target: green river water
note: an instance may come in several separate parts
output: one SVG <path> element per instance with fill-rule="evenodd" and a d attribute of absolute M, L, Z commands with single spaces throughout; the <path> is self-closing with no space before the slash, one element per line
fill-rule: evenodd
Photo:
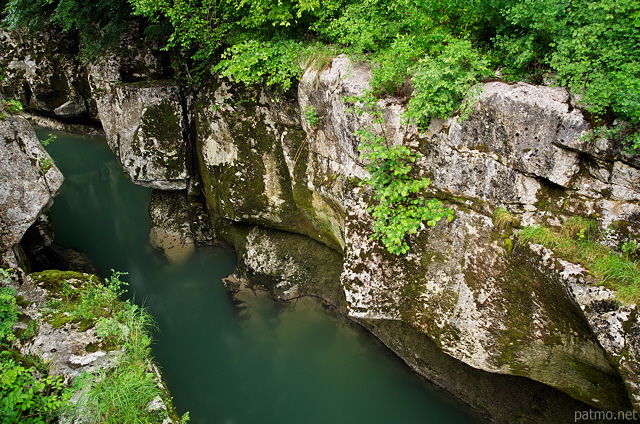
<path fill-rule="evenodd" d="M 432 388 L 365 331 L 317 303 L 309 300 L 291 304 L 280 304 L 260 295 L 249 300 L 249 308 L 242 311 L 234 305 L 219 280 L 233 271 L 236 259 L 232 251 L 210 247 L 198 248 L 184 263 L 171 264 L 148 244 L 150 223 L 147 210 L 152 190 L 136 186 L 125 178 L 103 137 L 80 136 L 38 129 L 41 138 L 53 133 L 59 136 L 47 149 L 65 176 L 65 183 L 51 210 L 57 244 L 82 250 L 91 258 L 102 275 L 110 275 L 110 269 L 127 272 L 126 280 L 135 301 L 148 307 L 158 323 L 153 352 L 164 374 L 179 414 L 190 411 L 191 423 L 307 424 L 479 423 L 460 404 Z"/>

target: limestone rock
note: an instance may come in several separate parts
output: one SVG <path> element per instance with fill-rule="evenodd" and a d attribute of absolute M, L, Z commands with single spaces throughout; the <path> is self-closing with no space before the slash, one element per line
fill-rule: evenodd
<path fill-rule="evenodd" d="M 276 228 L 308 236 L 340 251 L 343 243 L 340 224 L 343 220 L 344 211 L 339 200 L 344 179 L 330 159 L 313 150 L 301 125 L 298 105 L 291 93 L 275 93 L 265 89 L 255 90 L 243 88 L 225 81 L 218 81 L 203 92 L 195 105 L 195 121 L 200 170 L 207 202 L 219 218 Z"/>
<path fill-rule="evenodd" d="M 610 361 L 623 378 L 632 403 L 635 409 L 640 409 L 640 363 L 638 355 L 640 344 L 640 321 L 638 317 L 638 308 L 636 304 L 623 304 L 617 300 L 612 290 L 593 283 L 589 277 L 587 271 L 580 266 L 554 257 L 551 251 L 539 245 L 531 245 L 530 249 L 542 259 L 538 263 L 544 272 L 564 281 L 572 298 L 579 307 L 589 323 L 600 344 L 609 357 Z"/>
<path fill-rule="evenodd" d="M 258 285 L 268 290 L 274 298 L 281 300 L 290 300 L 309 295 L 319 296 L 340 311 L 344 311 L 346 306 L 342 289 L 337 284 L 342 266 L 342 258 L 340 254 L 314 240 L 302 235 L 256 227 L 245 229 L 233 228 L 239 260 L 239 264 L 232 278 L 227 278 L 226 284 L 229 291 L 234 292 L 245 286 L 245 281 L 250 281 L 253 286 Z"/>
<path fill-rule="evenodd" d="M 580 131 L 586 129 L 586 124 L 583 119 L 573 126 L 564 121 L 577 121 L 576 111 L 569 113 L 568 96 L 562 89 L 554 89 L 547 87 L 536 87 L 526 84 L 509 85 L 497 82 L 485 84 L 471 116 L 460 123 L 454 121 L 451 126 L 449 137 L 452 145 L 491 151 L 497 155 L 497 160 L 523 174 L 545 178 L 556 184 L 566 187 L 578 170 L 578 154 L 558 147 L 554 144 L 557 140 L 574 139 L 581 135 Z"/>
<path fill-rule="evenodd" d="M 523 252 L 508 254 L 490 219 L 473 211 L 456 209 L 456 219 L 450 223 L 441 223 L 411 238 L 412 251 L 401 258 L 390 254 L 380 244 L 369 239 L 372 222 L 366 211 L 366 203 L 358 202 L 350 205 L 346 231 L 347 255 L 341 279 L 351 316 L 368 320 L 399 320 L 409 323 L 433 340 L 441 350 L 475 368 L 491 372 L 525 376 L 557 388 L 580 400 L 601 408 L 627 408 L 625 389 L 584 319 L 578 312 L 563 282 L 555 280 L 536 268 L 537 260 L 528 258 Z M 599 377 L 593 381 L 592 374 Z"/>
<path fill-rule="evenodd" d="M 30 124 L 22 117 L 8 117 L 0 121 L 0 251 L 4 252 L 9 250 L 21 240 L 26 231 L 51 204 L 54 196 L 58 193 L 63 181 L 63 176 L 54 164 L 51 158 L 42 146 Z"/>
<path fill-rule="evenodd" d="M 521 247 L 512 250 L 512 239 L 496 229 L 490 216 L 498 206 L 505 206 L 526 225 L 540 224 L 559 225 L 562 217 L 574 214 L 597 216 L 602 228 L 620 221 L 628 222 L 627 235 L 638 234 L 637 171 L 628 161 L 616 161 L 575 151 L 574 145 L 589 126 L 578 109 L 572 109 L 565 89 L 518 84 L 487 83 L 468 119 L 434 120 L 425 132 L 402 122 L 403 100 L 389 97 L 377 102 L 385 119 L 381 126 L 374 123 L 372 116 L 352 114 L 342 98 L 364 94 L 371 74 L 368 67 L 337 56 L 325 70 L 309 69 L 301 77 L 296 100 L 285 97 L 278 107 L 270 106 L 275 94 L 265 90 L 247 91 L 223 81 L 212 86 L 195 109 L 200 167 L 209 204 L 218 218 L 305 234 L 331 247 L 336 239 L 345 258 L 340 281 L 345 294 L 348 314 L 358 320 L 406 322 L 451 356 L 471 366 L 489 372 L 523 376 L 552 386 L 594 406 L 607 409 L 628 409 L 627 389 L 633 398 L 634 385 L 623 386 L 616 366 L 564 281 L 540 269 L 540 258 Z M 389 254 L 379 243 L 371 241 L 370 193 L 351 182 L 368 176 L 358 156 L 358 139 L 353 132 L 366 126 L 384 136 L 392 143 L 401 143 L 422 153 L 417 170 L 433 182 L 427 194 L 439 197 L 457 212 L 453 222 L 423 229 L 409 239 L 412 251 L 402 258 Z M 239 238 L 230 237 L 241 253 L 238 277 L 269 287 L 276 297 L 285 299 L 297 296 L 308 276 L 299 269 L 302 260 L 282 254 L 295 248 L 273 243 L 256 229 Z M 291 137 L 291 126 L 304 129 L 306 135 Z M 316 232 L 322 226 L 330 229 L 331 241 Z M 299 124 L 285 110 L 298 108 Z M 313 124 L 305 118 L 312 112 L 316 114 Z M 303 206 L 300 199 L 314 199 Z M 244 122 L 233 118 L 250 116 Z"/>
<path fill-rule="evenodd" d="M 175 190 L 186 189 L 188 177 L 186 157 L 187 148 L 183 135 L 182 109 L 179 97 L 178 88 L 168 82 L 149 83 L 112 84 L 96 99 L 98 112 L 106 134 L 109 145 L 116 155 L 128 177 L 138 185 L 164 190 Z"/>
<path fill-rule="evenodd" d="M 55 115 L 61 118 L 88 119 L 90 114 L 88 103 L 88 87 L 85 72 L 78 57 L 77 42 L 71 37 L 53 29 L 43 31 L 37 34 L 20 31 L 9 32 L 0 28 L 0 38 L 3 50 L 0 54 L 0 63 L 7 71 L 7 77 L 0 82 L 4 96 L 18 100 L 24 105 L 38 112 Z"/>

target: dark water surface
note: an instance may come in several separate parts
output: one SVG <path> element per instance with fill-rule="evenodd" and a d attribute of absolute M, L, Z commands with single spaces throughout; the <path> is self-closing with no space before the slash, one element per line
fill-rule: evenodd
<path fill-rule="evenodd" d="M 103 138 L 73 135 L 39 129 L 41 139 L 54 132 L 58 137 L 47 149 L 67 179 L 51 210 L 57 243 L 84 251 L 93 260 L 102 276 L 109 275 L 111 269 L 130 273 L 124 279 L 136 302 L 146 305 L 156 319 L 159 329 L 153 351 L 168 383 L 179 413 L 190 411 L 191 423 L 296 424 L 315 424 L 474 423 L 479 422 L 463 411 L 457 403 L 436 392 L 368 334 L 315 302 L 307 300 L 285 305 L 276 303 L 263 296 L 249 296 L 249 308 L 242 312 L 232 304 L 219 279 L 233 272 L 236 260 L 232 252 L 218 248 L 199 248 L 184 263 L 171 264 L 148 244 L 149 221 L 147 209 L 152 190 L 136 186 L 126 179 Z"/>

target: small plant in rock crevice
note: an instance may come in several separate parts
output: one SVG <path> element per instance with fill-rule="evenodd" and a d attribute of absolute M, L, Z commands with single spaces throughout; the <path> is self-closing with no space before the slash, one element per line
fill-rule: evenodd
<path fill-rule="evenodd" d="M 388 251 L 395 254 L 405 254 L 410 250 L 406 239 L 407 235 L 414 234 L 418 231 L 423 223 L 429 226 L 433 226 L 442 219 L 452 220 L 454 216 L 453 210 L 444 207 L 442 203 L 436 198 L 427 199 L 420 195 L 431 183 L 426 177 L 414 178 L 413 163 L 421 156 L 402 145 L 393 145 L 383 136 L 377 135 L 372 128 L 363 128 L 354 133 L 362 140 L 359 147 L 362 159 L 366 161 L 365 166 L 370 175 L 364 182 L 372 187 L 374 204 L 368 209 L 374 219 L 374 230 L 372 238 L 381 240 Z M 375 98 L 369 92 L 362 97 L 350 97 L 345 100 L 356 105 L 355 110 L 357 114 L 370 113 L 374 118 L 374 123 L 379 125 L 384 133 L 382 113 L 376 104 Z"/>
<path fill-rule="evenodd" d="M 9 115 L 13 115 L 18 114 L 23 111 L 23 106 L 19 101 L 15 100 L 0 100 L 0 120 L 5 119 Z"/>
<path fill-rule="evenodd" d="M 315 128 L 318 124 L 319 122 L 319 118 L 317 114 L 317 112 L 314 106 L 312 105 L 308 105 L 304 107 L 303 113 L 305 118 L 307 122 L 311 128 Z"/>
<path fill-rule="evenodd" d="M 499 207 L 494 210 L 493 216 L 493 223 L 501 232 L 505 232 L 509 227 L 516 227 L 519 225 L 519 221 L 517 217 L 513 214 L 503 207 Z"/>

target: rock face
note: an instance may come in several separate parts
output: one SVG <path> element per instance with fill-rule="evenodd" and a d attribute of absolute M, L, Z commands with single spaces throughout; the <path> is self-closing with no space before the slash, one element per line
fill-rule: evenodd
<path fill-rule="evenodd" d="M 58 31 L 46 31 L 36 34 L 16 31 L 10 33 L 0 28 L 0 43 L 3 47 L 0 53 L 0 64 L 5 75 L 0 84 L 5 97 L 19 100 L 23 105 L 46 114 L 69 120 L 90 119 L 92 112 L 86 74 L 78 56 L 78 42 L 73 37 L 67 36 Z"/>
<path fill-rule="evenodd" d="M 58 193 L 63 181 L 63 176 L 53 163 L 51 158 L 42 146 L 30 124 L 24 118 L 11 116 L 0 121 L 0 249 L 5 267 L 12 267 L 17 265 L 17 261 L 11 249 L 19 242 L 26 231 L 52 203 L 54 196 Z"/>
<path fill-rule="evenodd" d="M 335 181 L 336 172 L 331 168 L 336 165 L 315 152 L 302 128 L 298 102 L 289 94 L 241 89 L 226 82 L 217 82 L 206 89 L 195 105 L 195 123 L 197 138 L 197 150 L 204 190 L 208 203 L 220 218 L 249 223 L 305 235 L 340 251 L 343 245 L 340 223 L 344 221 L 344 211 L 336 194 L 340 192 L 342 181 Z M 273 101 L 276 96 L 280 101 Z"/>
<path fill-rule="evenodd" d="M 388 97 L 377 102 L 385 120 L 380 126 L 367 114 L 356 116 L 342 98 L 362 94 L 368 88 L 369 68 L 339 55 L 324 69 L 306 69 L 295 92 L 282 93 L 260 87 L 244 88 L 225 80 L 211 80 L 195 96 L 169 82 L 163 60 L 137 44 L 134 36 L 131 49 L 106 56 L 90 65 L 86 72 L 90 95 L 87 109 L 102 122 L 110 144 L 133 182 L 164 190 L 193 190 L 199 181 L 218 237 L 235 246 L 240 259 L 235 281 L 247 280 L 266 286 L 276 298 L 290 299 L 300 295 L 317 295 L 366 326 L 417 370 L 470 402 L 498 421 L 509 421 L 496 409 L 486 409 L 471 392 L 480 381 L 496 386 L 521 376 L 548 385 L 592 406 L 611 410 L 640 409 L 637 306 L 617 303 L 610 292 L 585 276 L 576 266 L 552 257 L 539 246 L 514 245 L 514 229 L 497 226 L 491 217 L 498 206 L 506 209 L 524 225 L 559 226 L 564 217 L 575 215 L 596 218 L 600 226 L 613 234 L 611 244 L 640 236 L 640 161 L 602 139 L 588 145 L 581 136 L 590 126 L 562 88 L 492 82 L 485 85 L 468 119 L 433 120 L 425 132 L 403 122 L 404 100 Z M 433 182 L 426 195 L 438 197 L 456 212 L 454 221 L 423 229 L 408 239 L 412 251 L 406 256 L 390 255 L 380 243 L 371 240 L 370 192 L 357 183 L 368 175 L 359 159 L 357 130 L 367 127 L 422 154 L 416 168 Z M 437 375 L 442 371 L 418 355 L 436 351 L 448 354 L 446 363 L 478 376 L 458 386 Z M 519 416 L 533 416 L 530 409 Z"/>
<path fill-rule="evenodd" d="M 194 251 L 196 243 L 191 232 L 189 212 L 187 202 L 187 197 L 183 191 L 167 191 L 155 190 L 152 195 L 149 207 L 149 214 L 151 221 L 151 227 L 149 235 L 149 239 L 152 246 L 162 251 L 165 256 L 173 263 L 178 263 L 184 260 Z"/>
<path fill-rule="evenodd" d="M 448 201 L 456 213 L 456 220 L 420 232 L 411 239 L 412 252 L 401 258 L 388 254 L 383 247 L 369 239 L 372 222 L 366 210 L 367 200 L 357 189 L 346 196 L 347 216 L 345 228 L 346 258 L 341 280 L 347 298 L 350 316 L 370 320 L 400 320 L 409 323 L 433 340 L 444 352 L 474 367 L 492 372 L 526 376 L 557 388 L 592 405 L 607 409 L 625 408 L 629 403 L 617 373 L 625 375 L 626 388 L 637 409 L 637 387 L 632 372 L 625 371 L 612 349 L 603 348 L 601 339 L 610 337 L 610 329 L 594 326 L 594 319 L 584 319 L 585 303 L 576 302 L 571 286 L 548 269 L 539 267 L 540 260 L 521 245 L 511 250 L 511 242 L 493 223 L 491 215 L 498 206 L 505 207 L 519 216 L 524 223 L 560 225 L 559 217 L 575 214 L 596 216 L 603 227 L 622 221 L 630 223 L 625 229 L 634 237 L 637 233 L 638 204 L 631 177 L 612 177 L 614 168 L 628 169 L 630 175 L 639 171 L 617 157 L 612 164 L 569 148 L 588 126 L 578 110 L 570 110 L 568 95 L 563 90 L 519 84 L 490 83 L 486 85 L 470 117 L 463 121 L 433 122 L 428 131 L 419 133 L 409 126 L 403 130 L 404 144 L 418 149 L 423 155 L 420 165 L 423 172 L 431 177 L 433 194 Z M 618 307 L 621 327 L 635 325 L 634 305 Z M 392 98 L 379 103 L 386 115 Z M 617 207 L 613 209 L 613 192 L 626 194 L 616 198 Z M 624 190 L 614 187 L 624 178 Z M 625 338 L 636 339 L 630 332 Z"/>
<path fill-rule="evenodd" d="M 494 82 L 486 84 L 471 115 L 465 120 L 434 121 L 425 133 L 401 123 L 401 100 L 389 98 L 378 101 L 386 121 L 381 128 L 374 127 L 372 117 L 352 115 L 341 98 L 360 94 L 367 88 L 368 68 L 339 57 L 326 70 L 308 70 L 301 79 L 297 99 L 283 99 L 273 107 L 266 92 L 246 92 L 223 82 L 214 87 L 196 116 L 201 169 L 208 198 L 217 218 L 248 223 L 304 234 L 343 252 L 345 260 L 340 280 L 346 298 L 348 315 L 360 320 L 403 321 L 434 342 L 444 352 L 472 367 L 490 372 L 524 376 L 559 389 L 591 405 L 612 410 L 629 408 L 638 392 L 630 372 L 622 366 L 611 349 L 603 348 L 602 338 L 610 331 L 593 325 L 568 282 L 540 265 L 544 261 L 525 246 L 512 247 L 511 235 L 496 227 L 491 217 L 497 207 L 505 207 L 525 224 L 560 225 L 560 218 L 574 214 L 595 216 L 603 227 L 627 221 L 624 237 L 638 235 L 637 187 L 632 183 L 638 170 L 624 156 L 594 156 L 577 146 L 579 136 L 589 127 L 579 111 L 570 107 L 568 94 L 564 89 Z M 367 210 L 369 193 L 350 181 L 366 175 L 358 159 L 356 129 L 369 126 L 395 143 L 402 143 L 421 152 L 420 171 L 432 179 L 431 194 L 443 199 L 457 212 L 455 221 L 419 231 L 410 241 L 412 252 L 402 258 L 390 254 L 378 243 L 370 240 L 372 222 Z M 267 262 L 273 268 L 274 257 L 266 247 L 244 251 L 240 257 L 243 267 L 261 275 Z M 301 125 L 307 138 L 300 141 L 291 114 L 277 114 L 298 107 Z M 319 121 L 313 129 L 303 116 L 312 106 Z M 302 202 L 290 201 L 307 196 L 321 200 L 306 210 Z M 233 121 L 232 116 L 253 116 L 249 123 Z M 283 211 L 283 205 L 295 205 L 294 210 Z M 325 185 L 314 178 L 322 174 Z M 313 225 L 303 227 L 304 217 Z M 249 245 L 259 239 L 248 237 Z M 327 229 L 324 238 L 318 229 Z"/>

